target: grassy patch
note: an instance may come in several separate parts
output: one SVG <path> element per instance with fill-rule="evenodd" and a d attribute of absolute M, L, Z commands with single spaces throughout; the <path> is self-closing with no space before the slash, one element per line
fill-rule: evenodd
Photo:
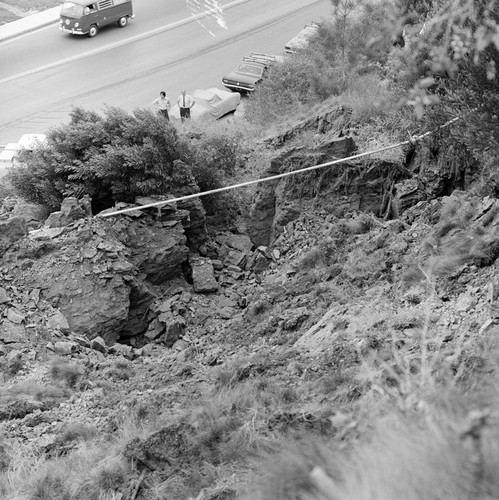
<path fill-rule="evenodd" d="M 26 12 L 41 11 L 60 6 L 62 1 L 56 0 L 7 0 L 5 3 L 9 4 L 16 8 Z"/>
<path fill-rule="evenodd" d="M 28 15 L 32 14 L 52 8 L 60 6 L 62 2 L 55 0 L 9 0 L 2 3 L 12 7 L 11 9 L 4 7 L 0 8 L 0 25 L 14 21 Z"/>
<path fill-rule="evenodd" d="M 16 20 L 20 18 L 19 17 L 13 13 L 9 11 L 2 8 L 0 8 L 0 25 L 8 23 Z"/>
<path fill-rule="evenodd" d="M 75 363 L 69 363 L 61 358 L 56 358 L 51 361 L 50 368 L 50 372 L 51 376 L 54 381 L 62 382 L 68 387 L 74 389 L 81 380 L 83 373 L 83 368 L 79 365 Z"/>

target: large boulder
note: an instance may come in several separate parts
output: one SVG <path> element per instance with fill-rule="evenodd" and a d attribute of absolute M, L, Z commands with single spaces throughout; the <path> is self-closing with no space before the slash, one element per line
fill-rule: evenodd
<path fill-rule="evenodd" d="M 45 226 L 50 227 L 64 227 L 79 219 L 92 215 L 90 205 L 90 200 L 88 197 L 80 200 L 74 197 L 68 197 L 63 200 L 60 211 L 51 213 L 45 222 Z"/>
<path fill-rule="evenodd" d="M 26 341 L 28 339 L 25 327 L 23 323 L 14 322 L 7 318 L 1 319 L 0 317 L 0 342 L 6 344 L 17 343 L 21 343 Z"/>
<path fill-rule="evenodd" d="M 42 226 L 48 215 L 48 209 L 40 204 L 30 203 L 22 199 L 16 199 L 11 211 L 12 216 L 23 218 L 26 222 L 28 229 L 36 229 Z"/>
<path fill-rule="evenodd" d="M 304 198 L 312 200 L 320 191 L 343 185 L 346 170 L 353 173 L 347 177 L 359 176 L 358 168 L 351 164 L 341 164 L 333 167 L 298 174 L 264 182 L 258 185 L 252 201 L 248 231 L 250 237 L 255 246 L 267 246 L 272 244 L 288 223 L 298 218 L 301 213 L 300 203 Z M 339 138 L 332 138 L 323 142 L 318 149 L 296 148 L 285 149 L 271 159 L 269 168 L 263 173 L 262 178 L 266 178 L 281 174 L 306 168 L 328 162 L 335 158 L 347 157 L 355 147 L 352 139 L 347 137 Z M 358 184 L 354 184 L 351 190 L 361 189 Z M 336 203 L 333 198 L 330 203 Z"/>
<path fill-rule="evenodd" d="M 244 234 L 236 234 L 229 232 L 223 232 L 216 236 L 215 241 L 219 246 L 217 249 L 217 256 L 224 265 L 228 266 L 233 265 L 243 269 L 252 255 L 252 250 L 254 246 L 249 236 Z M 211 261 L 214 267 L 218 266 L 218 262 L 216 259 Z"/>
<path fill-rule="evenodd" d="M 187 261 L 188 246 L 196 248 L 206 240 L 205 212 L 199 199 L 193 199 L 178 203 L 165 202 L 153 207 L 146 208 L 113 218 L 117 235 L 124 244 L 131 249 L 130 259 L 145 276 L 147 280 L 156 285 L 160 285 L 173 278 L 182 274 L 182 264 Z M 152 196 L 136 198 L 136 204 L 146 206 L 166 199 Z"/>
<path fill-rule="evenodd" d="M 480 170 L 477 161 L 470 158 L 463 145 L 454 145 L 450 147 L 444 143 L 430 147 L 423 142 L 409 148 L 406 152 L 406 162 L 405 169 L 407 178 L 395 180 L 390 198 L 390 214 L 394 217 L 400 217 L 406 210 L 422 201 L 431 200 L 452 194 L 456 190 L 463 190 L 468 191 L 480 178 Z"/>
<path fill-rule="evenodd" d="M 182 222 L 187 240 L 187 246 L 196 252 L 207 239 L 206 223 L 206 214 L 203 205 L 199 198 L 195 198 L 182 201 L 178 203 L 179 209 L 188 211 L 189 217 Z"/>
<path fill-rule="evenodd" d="M 215 278 L 213 266 L 210 259 L 192 257 L 190 260 L 192 271 L 193 286 L 195 291 L 199 293 L 209 293 L 218 291 L 219 285 Z"/>
<path fill-rule="evenodd" d="M 40 298 L 48 302 L 59 310 L 66 319 L 70 330 L 74 333 L 92 338 L 99 335 L 112 342 L 117 339 L 120 331 L 125 325 L 128 316 L 130 304 L 130 288 L 128 275 L 133 271 L 134 267 L 127 259 L 127 249 L 113 236 L 112 229 L 106 221 L 94 221 L 92 232 L 84 225 L 78 225 L 57 237 L 58 248 L 32 262 L 31 270 L 24 277 L 24 283 L 31 288 L 41 289 Z"/>
<path fill-rule="evenodd" d="M 28 231 L 27 227 L 26 222 L 23 218 L 19 217 L 12 217 L 5 220 L 0 220 L 0 255 L 4 253 L 8 249 L 16 242 L 23 238 L 27 235 Z"/>
<path fill-rule="evenodd" d="M 394 186 L 393 196 L 391 202 L 390 211 L 391 209 L 391 215 L 397 218 L 409 208 L 415 205 L 420 201 L 426 199 L 426 195 L 417 178 L 412 178 L 401 181 Z"/>
<path fill-rule="evenodd" d="M 145 279 L 155 285 L 159 285 L 174 277 L 182 274 L 182 263 L 186 262 L 188 254 L 187 241 L 181 221 L 172 221 L 166 226 L 162 220 L 152 220 L 147 216 L 132 218 L 125 215 L 113 218 L 113 226 L 119 239 L 129 250 L 129 260 L 134 264 Z"/>
<path fill-rule="evenodd" d="M 155 285 L 162 285 L 182 273 L 182 266 L 186 263 L 188 252 L 182 221 L 186 217 L 185 210 L 165 209 L 159 217 L 139 211 L 107 218 L 90 218 L 84 206 L 67 201 L 65 215 L 65 226 L 51 227 L 52 223 L 30 233 L 28 238 L 21 238 L 15 248 L 2 255 L 2 262 L 10 272 L 18 288 L 39 290 L 39 300 L 57 309 L 65 320 L 64 324 L 55 325 L 52 317 L 44 320 L 48 328 L 92 338 L 99 336 L 110 346 L 118 339 L 132 337 L 145 333 L 151 320 L 147 313 L 150 305 L 157 296 Z"/>

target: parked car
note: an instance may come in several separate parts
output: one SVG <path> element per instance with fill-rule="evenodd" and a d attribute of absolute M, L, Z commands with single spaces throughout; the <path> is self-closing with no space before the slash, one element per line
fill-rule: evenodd
<path fill-rule="evenodd" d="M 20 151 L 23 150 L 31 151 L 40 145 L 43 145 L 46 141 L 46 134 L 23 134 L 17 143 L 8 143 L 0 153 L 0 177 L 2 177 L 8 173 L 8 168 L 16 165 L 17 159 Z"/>
<path fill-rule="evenodd" d="M 259 82 L 263 80 L 266 71 L 271 65 L 282 60 L 282 56 L 278 56 L 252 52 L 249 57 L 244 57 L 242 62 L 231 72 L 225 75 L 222 79 L 222 84 L 230 90 L 241 92 L 253 92 Z"/>
<path fill-rule="evenodd" d="M 60 29 L 64 32 L 70 33 L 76 35 L 83 35 L 88 34 L 89 37 L 95 37 L 101 27 L 114 23 L 120 27 L 124 27 L 128 24 L 128 20 L 134 17 L 132 0 L 67 0 L 61 5 L 60 20 Z"/>
<path fill-rule="evenodd" d="M 289 54 L 296 53 L 297 51 L 305 49 L 308 45 L 312 37 L 317 34 L 320 26 L 320 24 L 312 20 L 311 24 L 307 24 L 298 34 L 286 43 L 284 49 L 285 53 Z"/>
<path fill-rule="evenodd" d="M 194 90 L 191 94 L 195 101 L 195 105 L 191 109 L 191 119 L 196 120 L 212 119 L 213 120 L 219 119 L 227 114 L 235 111 L 239 103 L 241 98 L 240 94 L 230 92 L 216 88 L 211 88 L 206 90 L 198 89 Z M 180 110 L 176 103 L 169 111 L 170 117 L 180 119 Z"/>

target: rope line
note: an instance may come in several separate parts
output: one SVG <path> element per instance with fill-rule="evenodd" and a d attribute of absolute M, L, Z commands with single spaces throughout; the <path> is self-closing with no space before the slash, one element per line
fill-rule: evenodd
<path fill-rule="evenodd" d="M 168 204 L 218 193 L 230 190 L 279 179 L 296 174 L 307 172 L 353 160 L 396 148 L 415 143 L 441 129 L 450 125 L 460 119 L 460 117 L 455 117 L 433 130 L 417 136 L 411 137 L 408 140 L 380 148 L 376 150 L 365 152 L 324 163 L 300 169 L 271 176 L 252 180 L 232 185 L 192 194 L 138 206 L 131 207 L 107 213 L 99 213 L 94 217 L 107 217 L 144 209 L 149 208 L 162 206 Z"/>

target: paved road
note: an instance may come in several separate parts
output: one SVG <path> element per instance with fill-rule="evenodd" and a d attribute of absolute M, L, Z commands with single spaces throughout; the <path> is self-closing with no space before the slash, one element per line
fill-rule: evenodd
<path fill-rule="evenodd" d="M 252 50 L 270 53 L 281 53 L 285 42 L 299 31 L 307 21 L 328 17 L 331 8 L 329 0 L 241 0 L 220 2 L 223 7 L 223 21 L 227 29 L 219 25 L 213 15 L 194 20 L 187 0 L 141 0 L 136 2 L 135 10 L 136 16 L 126 28 L 110 27 L 101 31 L 96 38 L 76 37 L 64 34 L 54 25 L 0 44 L 0 145 L 15 141 L 24 133 L 45 132 L 49 127 L 66 120 L 73 105 L 78 105 L 91 109 L 100 110 L 106 105 L 121 107 L 130 111 L 137 107 L 148 107 L 159 91 L 165 89 L 173 99 L 183 87 L 192 90 L 196 88 L 222 87 L 220 81 L 222 75 L 233 68 L 241 58 Z"/>

